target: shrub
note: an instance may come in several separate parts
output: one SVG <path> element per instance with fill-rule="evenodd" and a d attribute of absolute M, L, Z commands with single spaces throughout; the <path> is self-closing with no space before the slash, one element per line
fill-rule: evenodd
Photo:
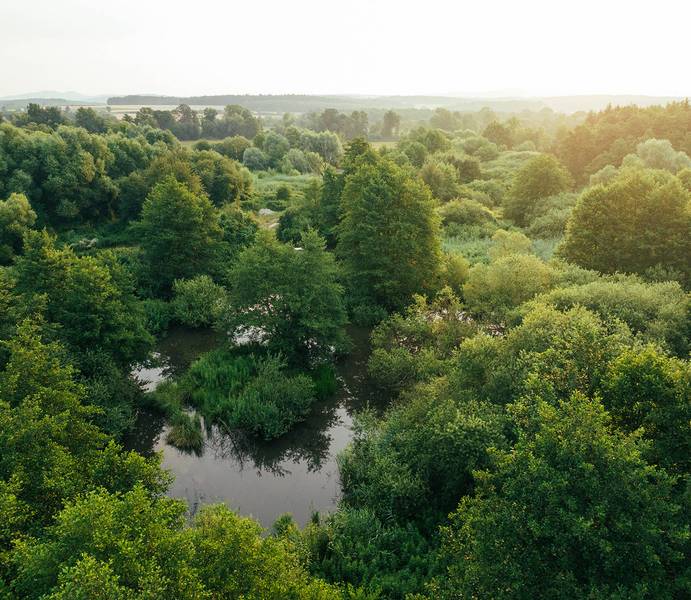
<path fill-rule="evenodd" d="M 513 254 L 532 254 L 532 243 L 530 239 L 519 231 L 510 231 L 498 229 L 492 237 L 492 245 L 489 250 L 490 259 L 495 260 Z"/>
<path fill-rule="evenodd" d="M 688 354 L 691 324 L 687 318 L 691 300 L 677 282 L 646 283 L 635 277 L 620 277 L 612 279 L 600 279 L 584 284 L 558 288 L 538 297 L 534 302 L 551 305 L 562 311 L 580 305 L 600 315 L 603 320 L 610 322 L 617 320 L 623 321 L 636 334 L 644 341 L 657 343 L 666 347 L 679 356 L 684 356 Z"/>
<path fill-rule="evenodd" d="M 233 136 L 225 138 L 219 142 L 213 144 L 212 149 L 221 154 L 237 161 L 242 161 L 244 152 L 248 148 L 252 146 L 251 141 L 242 136 Z"/>
<path fill-rule="evenodd" d="M 476 200 L 464 198 L 450 201 L 439 208 L 439 212 L 444 226 L 452 224 L 463 225 L 474 225 L 485 226 L 491 231 L 497 228 L 497 220 L 493 212 Z"/>
<path fill-rule="evenodd" d="M 534 219 L 528 229 L 529 237 L 536 238 L 548 238 L 557 237 L 563 235 L 566 229 L 567 224 L 573 208 L 562 208 L 560 209 L 552 209 L 540 216 Z"/>
<path fill-rule="evenodd" d="M 489 464 L 488 447 L 500 448 L 505 445 L 503 433 L 504 418 L 500 407 L 477 401 L 457 402 L 450 397 L 443 382 L 436 381 L 419 387 L 402 402 L 394 406 L 383 419 L 366 418 L 357 422 L 353 444 L 337 458 L 343 491 L 343 504 L 353 508 L 369 508 L 382 521 L 396 523 L 415 522 L 430 532 L 456 506 L 460 497 L 470 492 L 473 484 L 472 471 Z"/>
<path fill-rule="evenodd" d="M 505 205 L 505 215 L 514 221 L 517 225 L 524 226 L 528 224 L 528 217 L 538 200 L 569 190 L 573 184 L 572 178 L 564 166 L 555 157 L 548 155 L 538 155 L 525 164 L 515 175 L 509 197 Z"/>
<path fill-rule="evenodd" d="M 591 395 L 597 393 L 608 365 L 632 340 L 627 327 L 620 323 L 605 324 L 597 315 L 579 306 L 564 312 L 548 306 L 536 305 L 523 318 L 521 323 L 500 336 L 481 334 L 463 341 L 456 354 L 455 367 L 448 377 L 458 397 L 481 398 L 504 404 L 530 392 L 533 385 L 553 399 L 566 398 L 575 390 Z"/>
<path fill-rule="evenodd" d="M 226 298 L 226 293 L 224 288 L 214 283 L 209 275 L 200 275 L 192 279 L 176 280 L 173 284 L 173 294 L 172 307 L 175 317 L 180 323 L 194 327 L 210 326 L 214 323 L 221 309 Z"/>
<path fill-rule="evenodd" d="M 555 278 L 553 269 L 535 256 L 512 254 L 498 259 L 489 265 L 478 264 L 471 268 L 467 283 L 463 287 L 463 294 L 471 311 L 488 319 L 496 321 L 504 321 L 513 309 L 536 295 L 549 289 Z"/>
<path fill-rule="evenodd" d="M 420 175 L 423 180 L 429 187 L 434 197 L 446 202 L 457 195 L 458 174 L 454 166 L 446 162 L 435 160 L 428 160 L 424 165 L 420 171 Z"/>
<path fill-rule="evenodd" d="M 459 254 L 451 253 L 445 253 L 444 256 L 442 274 L 441 278 L 443 286 L 448 286 L 454 293 L 459 294 L 462 292 L 462 286 L 467 280 L 469 274 L 470 266 L 469 262 L 466 258 Z"/>
<path fill-rule="evenodd" d="M 683 188 L 679 179 L 663 171 L 624 169 L 611 183 L 587 189 L 580 197 L 569 221 L 564 242 L 559 251 L 564 258 L 584 267 L 607 273 L 621 272 L 642 273 L 658 265 L 680 271 L 687 279 L 691 274 L 689 258 L 691 254 L 691 213 L 689 209 L 690 194 Z"/>
<path fill-rule="evenodd" d="M 372 331 L 372 352 L 368 362 L 368 369 L 374 384 L 390 392 L 398 392 L 409 387 L 413 383 L 427 380 L 444 372 L 455 348 L 466 338 L 476 333 L 478 325 L 463 311 L 459 300 L 449 288 L 445 288 L 429 303 L 425 297 L 416 296 L 415 301 L 403 314 L 394 314 L 383 321 Z"/>
<path fill-rule="evenodd" d="M 259 148 L 253 147 L 249 147 L 244 150 L 242 160 L 243 164 L 250 170 L 257 171 L 266 169 L 269 165 L 269 159 Z"/>
<path fill-rule="evenodd" d="M 435 556 L 431 542 L 413 524 L 397 525 L 381 520 L 369 509 L 355 509 L 344 507 L 323 521 L 309 524 L 301 534 L 301 540 L 306 547 L 313 574 L 329 581 L 362 586 L 373 594 L 366 598 L 405 598 L 409 594 L 421 591 L 435 565 Z"/>

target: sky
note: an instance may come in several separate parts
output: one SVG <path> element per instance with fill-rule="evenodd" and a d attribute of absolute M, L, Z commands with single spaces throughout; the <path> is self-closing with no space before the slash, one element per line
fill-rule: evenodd
<path fill-rule="evenodd" d="M 241 0 L 34 0 L 30 2 L 0 0 L 0 96 L 44 90 L 75 91 L 97 95 L 148 93 L 174 95 L 284 93 L 390 95 L 541 96 L 587 94 L 691 95 L 691 43 L 688 32 L 691 4 L 688 0 L 504 0 Z"/>

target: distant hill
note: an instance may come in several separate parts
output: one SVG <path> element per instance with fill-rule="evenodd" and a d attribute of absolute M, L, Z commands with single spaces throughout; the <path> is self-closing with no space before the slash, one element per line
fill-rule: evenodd
<path fill-rule="evenodd" d="M 3 108 L 11 110 L 20 110 L 26 108 L 31 103 L 38 104 L 42 106 L 57 106 L 61 107 L 70 106 L 93 106 L 99 104 L 103 104 L 103 102 L 98 103 L 86 101 L 72 100 L 61 98 L 48 98 L 38 97 L 36 98 L 8 99 L 0 99 L 0 108 Z"/>
<path fill-rule="evenodd" d="M 107 104 L 114 106 L 132 105 L 163 106 L 186 104 L 193 106 L 224 106 L 230 104 L 238 104 L 256 112 L 307 112 L 333 108 L 344 111 L 363 109 L 403 109 L 420 108 L 431 109 L 442 107 L 452 110 L 475 111 L 485 107 L 504 112 L 512 112 L 550 108 L 558 112 L 570 112 L 600 110 L 609 104 L 616 105 L 636 104 L 640 106 L 663 104 L 683 98 L 677 97 L 661 97 L 626 95 L 602 95 L 524 98 L 517 97 L 495 98 L 471 98 L 444 96 L 368 96 L 346 95 L 223 95 L 189 96 L 129 95 L 107 98 Z"/>
<path fill-rule="evenodd" d="M 19 100 L 31 101 L 42 100 L 58 101 L 72 103 L 104 104 L 109 96 L 102 94 L 98 95 L 88 94 L 72 91 L 45 90 L 41 91 L 20 94 L 10 95 L 0 97 L 0 102 Z"/>

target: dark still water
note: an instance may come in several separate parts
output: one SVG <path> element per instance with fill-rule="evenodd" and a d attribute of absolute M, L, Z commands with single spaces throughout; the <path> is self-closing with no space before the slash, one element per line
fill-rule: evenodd
<path fill-rule="evenodd" d="M 282 513 L 291 513 L 299 525 L 305 525 L 314 510 L 322 512 L 335 509 L 340 491 L 335 457 L 351 440 L 352 415 L 367 404 L 376 404 L 365 377 L 369 347 L 367 330 L 354 328 L 349 331 L 354 346 L 352 353 L 337 365 L 340 387 L 334 398 L 315 404 L 307 420 L 279 439 L 266 442 L 238 432 L 225 432 L 214 426 L 206 432 L 204 448 L 201 455 L 181 451 L 166 443 L 167 425 L 161 415 L 145 412 L 139 416 L 135 429 L 125 442 L 128 447 L 146 454 L 163 452 L 163 466 L 176 476 L 168 495 L 188 500 L 192 514 L 204 503 L 224 502 L 243 515 L 252 515 L 268 528 Z M 159 344 L 152 364 L 137 370 L 136 375 L 148 389 L 154 389 L 157 383 L 185 370 L 193 360 L 219 343 L 217 335 L 210 331 L 174 327 Z"/>

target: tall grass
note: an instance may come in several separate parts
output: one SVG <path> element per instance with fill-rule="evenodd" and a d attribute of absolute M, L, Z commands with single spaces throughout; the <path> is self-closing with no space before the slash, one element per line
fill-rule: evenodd
<path fill-rule="evenodd" d="M 150 401 L 154 408 L 166 415 L 171 427 L 166 437 L 166 441 L 177 448 L 199 454 L 203 447 L 204 440 L 200 417 L 186 413 L 183 408 L 185 393 L 177 383 L 172 381 L 163 381 L 149 396 Z"/>
<path fill-rule="evenodd" d="M 183 386 L 188 390 L 191 402 L 208 419 L 230 428 L 238 428 L 267 439 L 279 437 L 306 416 L 317 394 L 317 385 L 305 374 L 292 374 L 287 371 L 285 363 L 281 357 L 269 355 L 239 355 L 229 350 L 219 349 L 206 354 L 193 364 L 184 378 Z"/>

